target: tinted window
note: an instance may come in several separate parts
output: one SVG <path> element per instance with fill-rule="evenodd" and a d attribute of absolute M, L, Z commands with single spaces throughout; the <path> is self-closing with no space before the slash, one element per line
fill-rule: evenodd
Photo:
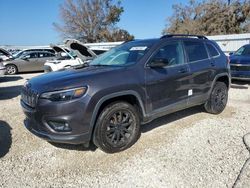
<path fill-rule="evenodd" d="M 244 46 L 239 49 L 234 53 L 237 55 L 250 55 L 250 45 L 248 46 Z"/>
<path fill-rule="evenodd" d="M 106 52 L 107 51 L 101 50 L 91 50 L 97 55 L 99 55 Z"/>
<path fill-rule="evenodd" d="M 27 53 L 23 55 L 23 57 L 28 58 L 37 58 L 38 56 L 38 54 L 36 53 Z"/>
<path fill-rule="evenodd" d="M 180 42 L 171 42 L 158 50 L 158 52 L 154 55 L 152 59 L 163 59 L 168 62 L 168 66 L 176 65 L 185 63 L 184 62 L 184 58 L 183 53 L 182 46 Z"/>
<path fill-rule="evenodd" d="M 46 57 L 50 57 L 54 56 L 54 54 L 48 53 L 39 53 L 39 57 L 42 58 Z"/>
<path fill-rule="evenodd" d="M 213 57 L 220 55 L 219 54 L 215 47 L 213 45 L 209 44 L 207 44 L 207 46 L 210 56 Z"/>
<path fill-rule="evenodd" d="M 184 41 L 184 44 L 189 61 L 190 62 L 197 61 L 205 59 L 209 58 L 208 57 L 208 56 L 205 46 L 202 42 L 192 41 Z"/>

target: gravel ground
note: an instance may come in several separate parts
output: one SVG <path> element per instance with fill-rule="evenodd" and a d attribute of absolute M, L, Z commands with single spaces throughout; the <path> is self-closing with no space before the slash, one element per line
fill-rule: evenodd
<path fill-rule="evenodd" d="M 0 187 L 125 187 L 240 187 L 250 187 L 250 170 L 249 153 L 247 143 L 250 143 L 250 139 L 247 135 L 250 131 L 250 84 L 246 82 L 237 82 L 233 84 L 229 94 L 229 104 L 223 113 L 219 115 L 206 114 L 198 107 L 172 114 L 156 120 L 142 127 L 142 135 L 136 144 L 126 151 L 116 154 L 106 154 L 93 146 L 89 148 L 57 144 L 53 145 L 36 137 L 27 131 L 23 125 L 24 116 L 19 103 L 19 94 L 21 85 L 28 79 L 38 74 L 25 74 L 14 76 L 7 76 L 0 79 Z M 247 141 L 243 142 L 244 135 Z"/>

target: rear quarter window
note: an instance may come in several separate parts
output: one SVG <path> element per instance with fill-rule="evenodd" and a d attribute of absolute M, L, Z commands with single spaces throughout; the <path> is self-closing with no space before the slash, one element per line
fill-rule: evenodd
<path fill-rule="evenodd" d="M 184 41 L 184 46 L 188 57 L 188 61 L 191 62 L 203 60 L 208 59 L 208 55 L 204 44 L 203 42 L 193 41 Z"/>
<path fill-rule="evenodd" d="M 206 43 L 207 47 L 210 57 L 215 57 L 219 55 L 219 54 L 218 50 L 214 47 L 215 46 L 211 44 L 207 44 Z"/>

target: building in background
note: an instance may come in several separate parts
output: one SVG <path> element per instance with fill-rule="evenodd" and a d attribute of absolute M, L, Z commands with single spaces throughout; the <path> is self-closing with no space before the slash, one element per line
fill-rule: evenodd
<path fill-rule="evenodd" d="M 242 46 L 246 44 L 250 44 L 250 33 L 244 33 L 246 34 L 241 34 L 223 35 L 207 36 L 208 39 L 213 40 L 220 46 L 224 53 L 229 54 L 227 53 L 233 52 L 240 48 Z M 104 42 L 102 43 L 86 43 L 85 46 L 86 46 L 92 50 L 106 50 L 114 47 L 123 43 L 124 42 Z M 11 51 L 21 50 L 25 49 L 40 48 L 50 48 L 48 44 L 48 46 L 12 46 L 6 45 L 4 46 L 0 46 L 1 47 Z"/>
<path fill-rule="evenodd" d="M 247 33 L 243 34 L 239 34 L 225 35 L 207 36 L 208 39 L 213 40 L 220 46 L 223 52 L 227 54 L 231 52 L 233 52 L 237 50 L 242 46 L 246 44 L 250 44 L 250 33 Z"/>

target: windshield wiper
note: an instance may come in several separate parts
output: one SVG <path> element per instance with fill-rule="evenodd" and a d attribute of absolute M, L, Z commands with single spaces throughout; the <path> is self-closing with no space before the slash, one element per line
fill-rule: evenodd
<path fill-rule="evenodd" d="M 89 66 L 103 67 L 108 66 L 114 66 L 116 65 L 112 65 L 102 64 L 96 64 L 92 65 L 90 64 Z"/>
<path fill-rule="evenodd" d="M 72 67 L 72 68 L 77 69 L 86 68 L 84 67 L 89 67 L 89 64 L 87 63 L 82 63 L 84 64 L 77 65 Z"/>

